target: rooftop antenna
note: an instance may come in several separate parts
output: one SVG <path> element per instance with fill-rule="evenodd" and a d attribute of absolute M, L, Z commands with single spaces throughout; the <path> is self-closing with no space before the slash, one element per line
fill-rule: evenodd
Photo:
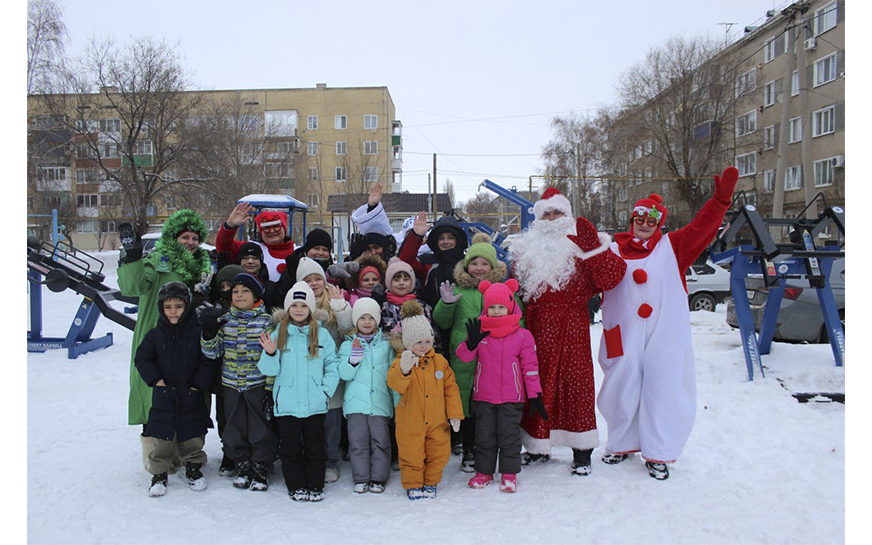
<path fill-rule="evenodd" d="M 728 35 L 730 27 L 736 24 L 737 23 L 731 22 L 720 22 L 719 25 L 724 25 L 725 27 L 725 49 L 728 45 Z"/>

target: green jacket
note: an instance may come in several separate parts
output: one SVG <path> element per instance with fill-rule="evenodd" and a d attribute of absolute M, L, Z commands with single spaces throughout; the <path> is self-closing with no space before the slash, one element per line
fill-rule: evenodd
<path fill-rule="evenodd" d="M 462 259 L 454 268 L 455 288 L 453 293 L 463 295 L 456 303 L 446 304 L 440 299 L 433 312 L 433 320 L 437 326 L 450 331 L 450 337 L 446 353 L 455 376 L 455 380 L 459 388 L 465 417 L 472 417 L 471 397 L 477 360 L 465 363 L 456 354 L 457 346 L 467 338 L 467 320 L 481 317 L 483 309 L 483 296 L 478 289 L 479 281 L 473 277 L 465 270 Z M 493 283 L 505 281 L 507 272 L 506 265 L 502 262 L 498 262 L 496 267 L 483 278 Z M 523 309 L 520 299 L 516 293 L 515 302 Z M 524 327 L 523 318 L 520 326 Z"/>

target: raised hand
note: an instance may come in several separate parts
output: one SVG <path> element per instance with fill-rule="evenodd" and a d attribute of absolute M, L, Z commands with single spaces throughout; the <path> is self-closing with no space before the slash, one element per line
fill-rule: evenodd
<path fill-rule="evenodd" d="M 330 283 L 326 283 L 326 287 L 328 291 L 329 295 L 331 299 L 344 299 L 345 295 L 345 291 L 341 289 Z"/>
<path fill-rule="evenodd" d="M 362 345 L 359 338 L 355 337 L 352 343 L 352 348 L 355 349 L 361 349 Z"/>
<path fill-rule="evenodd" d="M 455 433 L 458 433 L 460 430 L 460 419 L 453 418 L 448 420 L 451 426 Z"/>
<path fill-rule="evenodd" d="M 383 189 L 381 183 L 377 183 L 369 188 L 368 205 L 370 207 L 375 207 L 380 201 L 382 197 Z"/>
<path fill-rule="evenodd" d="M 262 347 L 267 354 L 271 356 L 275 354 L 277 349 L 277 345 L 275 341 L 273 341 L 268 333 L 264 331 L 261 334 L 259 338 L 259 342 Z"/>
<path fill-rule="evenodd" d="M 366 248 L 365 241 L 365 235 L 361 233 L 351 233 L 349 240 L 349 258 L 354 259 L 362 255 Z"/>
<path fill-rule="evenodd" d="M 427 221 L 428 217 L 426 211 L 422 211 L 416 214 L 413 226 L 413 231 L 419 236 L 424 236 L 427 232 L 429 228 Z"/>
<path fill-rule="evenodd" d="M 462 297 L 462 293 L 454 294 L 454 284 L 447 280 L 440 284 L 440 291 L 441 299 L 444 303 L 449 304 L 454 303 Z"/>
<path fill-rule="evenodd" d="M 254 207 L 247 203 L 239 203 L 232 211 L 230 215 L 226 221 L 227 225 L 233 228 L 238 227 L 249 221 L 250 217 L 251 217 L 249 213 L 254 210 Z"/>
<path fill-rule="evenodd" d="M 731 166 L 725 169 L 720 177 L 716 175 L 714 177 L 715 188 L 714 195 L 717 199 L 723 203 L 730 203 L 732 200 L 733 193 L 738 180 L 739 172 L 735 167 Z"/>
<path fill-rule="evenodd" d="M 467 332 L 468 336 L 466 342 L 467 348 L 472 351 L 476 349 L 480 342 L 490 334 L 490 332 L 481 330 L 481 319 L 471 319 L 467 321 Z"/>
<path fill-rule="evenodd" d="M 595 227 L 590 221 L 580 216 L 576 221 L 576 235 L 567 235 L 567 238 L 574 242 L 582 251 L 589 252 L 599 248 L 600 244 L 598 233 Z"/>
<path fill-rule="evenodd" d="M 217 334 L 220 327 L 219 322 L 224 313 L 220 308 L 216 307 L 210 303 L 206 302 L 195 310 L 202 329 L 203 338 L 207 340 L 214 338 Z"/>
<path fill-rule="evenodd" d="M 410 372 L 413 365 L 417 365 L 418 361 L 418 357 L 414 355 L 411 351 L 405 350 L 401 355 L 400 368 L 403 375 L 408 375 Z"/>
<path fill-rule="evenodd" d="M 343 264 L 333 264 L 328 267 L 326 273 L 330 276 L 334 278 L 342 279 L 346 279 L 351 278 L 351 275 L 347 272 L 345 267 L 343 267 Z"/>

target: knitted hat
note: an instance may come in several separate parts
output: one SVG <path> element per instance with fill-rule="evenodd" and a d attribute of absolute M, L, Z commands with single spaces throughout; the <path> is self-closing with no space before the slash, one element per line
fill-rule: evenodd
<path fill-rule="evenodd" d="M 433 341 L 434 335 L 433 330 L 429 321 L 424 314 L 423 306 L 416 300 L 405 301 L 401 307 L 402 327 L 402 341 L 405 348 L 410 351 L 418 341 L 429 340 Z"/>
<path fill-rule="evenodd" d="M 664 224 L 668 211 L 666 207 L 662 204 L 663 199 L 660 195 L 653 193 L 649 197 L 640 199 L 636 201 L 630 220 L 632 226 L 633 219 L 637 217 L 652 217 L 658 220 L 657 226 L 660 227 Z"/>
<path fill-rule="evenodd" d="M 249 241 L 242 244 L 239 248 L 237 255 L 240 260 L 244 257 L 253 256 L 258 258 L 262 263 L 264 259 L 262 247 L 258 244 L 254 242 Z"/>
<path fill-rule="evenodd" d="M 324 270 L 315 260 L 307 257 L 301 257 L 297 269 L 296 278 L 297 282 L 304 281 L 306 277 L 312 274 L 316 274 L 322 277 L 326 281 Z"/>
<path fill-rule="evenodd" d="M 381 309 L 378 303 L 373 298 L 365 297 L 357 300 L 354 304 L 352 310 L 352 323 L 356 328 L 358 320 L 365 314 L 368 314 L 375 319 L 376 323 L 380 323 L 381 317 Z"/>
<path fill-rule="evenodd" d="M 507 308 L 509 314 L 513 314 L 515 306 L 514 294 L 518 291 L 519 285 L 518 281 L 513 278 L 509 278 L 505 283 L 492 283 L 486 280 L 480 282 L 478 289 L 483 295 L 483 315 L 487 315 L 488 308 L 495 305 L 501 305 Z"/>
<path fill-rule="evenodd" d="M 263 211 L 255 217 L 255 221 L 258 227 L 261 238 L 263 235 L 262 231 L 264 227 L 269 227 L 274 225 L 281 224 L 285 231 L 286 236 L 287 234 L 287 215 L 281 212 L 275 211 Z"/>
<path fill-rule="evenodd" d="M 313 314 L 316 310 L 316 305 L 314 293 L 307 283 L 302 281 L 297 281 L 288 292 L 284 300 L 284 309 L 288 310 L 293 302 L 298 301 L 304 302 Z"/>
<path fill-rule="evenodd" d="M 573 217 L 572 209 L 570 202 L 557 188 L 549 187 L 544 192 L 541 198 L 534 204 L 533 210 L 536 220 L 541 219 L 544 213 L 550 210 L 556 210 L 561 212 L 567 217 Z"/>
<path fill-rule="evenodd" d="M 263 295 L 264 287 L 260 280 L 255 276 L 244 272 L 235 276 L 231 282 L 231 287 L 241 284 L 250 290 L 254 295 L 256 301 L 261 299 Z"/>
<path fill-rule="evenodd" d="M 399 272 L 406 272 L 414 282 L 415 276 L 412 266 L 397 257 L 390 258 L 385 276 L 385 285 L 389 290 L 393 277 Z"/>
<path fill-rule="evenodd" d="M 310 249 L 316 246 L 325 246 L 331 252 L 333 248 L 333 242 L 331 237 L 324 229 L 316 228 L 311 231 L 307 234 L 303 250 L 304 255 L 306 255 Z"/>
<path fill-rule="evenodd" d="M 375 244 L 384 248 L 387 236 L 377 232 L 368 232 L 364 237 L 364 245 L 367 246 L 371 244 Z"/>
<path fill-rule="evenodd" d="M 162 231 L 162 238 L 170 238 L 175 239 L 185 231 L 190 231 L 197 234 L 202 242 L 208 234 L 203 220 L 197 213 L 189 209 L 181 209 L 171 215 L 164 224 Z"/>
<path fill-rule="evenodd" d="M 226 281 L 231 282 L 238 275 L 243 273 L 244 271 L 240 265 L 233 264 L 222 267 L 218 272 L 216 276 L 217 285 L 220 286 L 221 282 Z"/>
<path fill-rule="evenodd" d="M 485 233 L 476 233 L 472 239 L 472 244 L 468 249 L 464 261 L 464 267 L 467 267 L 472 260 L 478 257 L 483 257 L 488 261 L 492 268 L 496 268 L 497 258 L 496 251 L 492 244 L 489 236 Z"/>

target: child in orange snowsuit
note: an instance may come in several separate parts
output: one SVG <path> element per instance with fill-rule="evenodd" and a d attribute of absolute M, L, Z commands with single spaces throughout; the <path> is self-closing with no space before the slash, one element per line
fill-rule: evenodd
<path fill-rule="evenodd" d="M 442 473 L 450 457 L 450 440 L 449 423 L 456 433 L 464 416 L 459 391 L 447 360 L 433 349 L 433 330 L 418 301 L 408 301 L 401 306 L 403 344 L 406 349 L 393 363 L 387 374 L 387 385 L 400 394 L 401 398 L 396 408 L 396 431 L 402 484 L 410 500 L 436 497 L 436 485 L 441 481 Z"/>

